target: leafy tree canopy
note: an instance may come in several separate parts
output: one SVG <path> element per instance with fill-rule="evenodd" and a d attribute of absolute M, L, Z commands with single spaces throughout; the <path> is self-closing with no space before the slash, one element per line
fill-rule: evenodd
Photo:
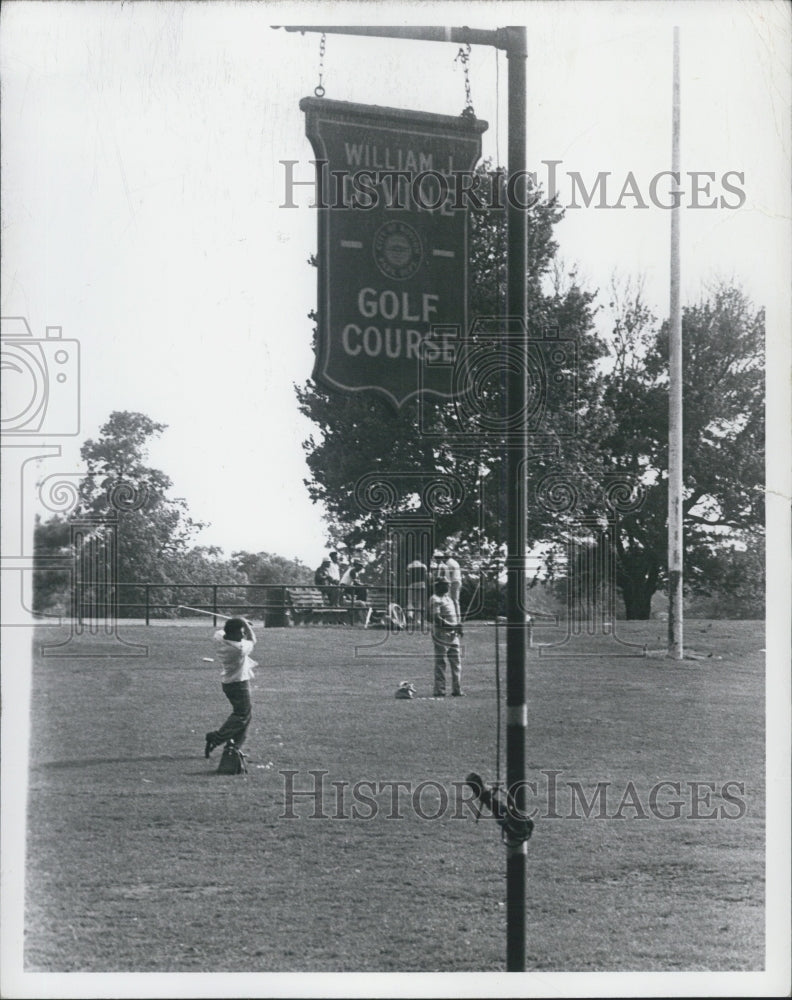
<path fill-rule="evenodd" d="M 252 553 L 244 551 L 234 551 L 231 557 L 231 564 L 238 573 L 243 574 L 248 583 L 261 585 L 295 583 L 312 583 L 314 570 L 296 559 L 291 559 L 267 552 Z"/>
<path fill-rule="evenodd" d="M 692 591 L 701 584 L 701 568 L 710 564 L 732 534 L 749 531 L 761 537 L 764 514 L 764 311 L 753 307 L 741 290 L 721 284 L 703 301 L 682 311 L 683 366 L 683 458 L 685 577 Z M 622 515 L 616 546 L 617 583 L 626 602 L 628 617 L 648 617 L 651 595 L 665 583 L 667 556 L 668 373 L 669 323 L 658 326 L 636 289 L 619 310 L 609 344 L 612 363 L 602 383 L 602 409 L 610 416 L 598 444 L 599 473 L 624 472 L 642 484 L 644 500 L 637 510 Z"/>
<path fill-rule="evenodd" d="M 168 582 L 172 577 L 170 570 L 176 560 L 185 558 L 192 537 L 205 525 L 190 518 L 186 500 L 168 496 L 173 483 L 166 474 L 148 465 L 148 447 L 150 440 L 164 431 L 167 427 L 140 413 L 115 410 L 101 428 L 99 437 L 84 441 L 81 452 L 87 471 L 80 488 L 81 499 L 76 515 L 94 515 L 100 520 L 119 511 L 118 572 L 120 582 Z"/>

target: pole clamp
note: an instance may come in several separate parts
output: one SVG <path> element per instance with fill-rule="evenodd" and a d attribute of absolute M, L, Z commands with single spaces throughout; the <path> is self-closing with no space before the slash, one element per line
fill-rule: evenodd
<path fill-rule="evenodd" d="M 502 839 L 506 846 L 512 848 L 519 847 L 531 837 L 534 827 L 534 822 L 519 809 L 513 795 L 509 792 L 504 793 L 498 788 L 490 789 L 485 787 L 483 779 L 476 772 L 470 772 L 464 781 L 472 790 L 476 800 L 489 810 L 500 826 Z M 477 813 L 477 821 L 481 814 L 479 809 Z"/>

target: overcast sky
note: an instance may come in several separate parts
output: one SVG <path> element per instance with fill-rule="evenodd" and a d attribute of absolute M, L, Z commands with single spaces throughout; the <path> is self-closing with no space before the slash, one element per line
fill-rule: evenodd
<path fill-rule="evenodd" d="M 297 412 L 293 386 L 311 376 L 311 309 L 315 303 L 315 272 L 305 261 L 316 248 L 316 214 L 300 196 L 296 209 L 285 209 L 283 159 L 298 160 L 307 180 L 312 156 L 298 102 L 318 84 L 319 36 L 271 29 L 270 23 L 380 23 L 529 26 L 527 159 L 546 185 L 548 160 L 556 160 L 562 206 L 570 204 L 572 172 L 590 187 L 599 172 L 609 172 L 608 200 L 614 203 L 631 171 L 648 208 L 627 197 L 621 210 L 571 207 L 557 231 L 561 256 L 590 288 L 606 288 L 612 272 L 645 276 L 648 298 L 659 315 L 668 313 L 669 212 L 650 203 L 651 178 L 670 167 L 672 27 L 681 26 L 682 169 L 716 174 L 703 203 L 724 200 L 735 207 L 692 208 L 689 183 L 682 220 L 683 303 L 695 302 L 713 279 L 733 279 L 769 310 L 771 342 L 788 338 L 789 238 L 789 7 L 775 2 L 507 3 L 294 6 L 271 3 L 36 3 L 11 0 L 2 7 L 2 316 L 26 316 L 36 338 L 51 324 L 81 343 L 81 435 L 62 440 L 63 457 L 42 463 L 42 474 L 79 469 L 78 448 L 117 409 L 137 410 L 169 426 L 150 458 L 174 480 L 174 495 L 187 497 L 193 517 L 212 523 L 198 541 L 232 549 L 266 550 L 317 564 L 325 538 L 320 513 L 307 499 L 302 443 L 312 428 Z M 466 103 L 457 45 L 328 35 L 323 78 L 327 98 L 457 115 Z M 491 49 L 476 47 L 471 58 L 472 100 L 478 116 L 489 121 L 483 154 L 506 160 L 506 58 Z M 725 173 L 740 196 L 723 187 Z"/>

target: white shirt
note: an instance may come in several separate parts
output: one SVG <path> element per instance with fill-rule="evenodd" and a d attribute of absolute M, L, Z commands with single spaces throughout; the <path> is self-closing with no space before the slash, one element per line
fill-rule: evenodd
<path fill-rule="evenodd" d="M 439 632 L 443 634 L 447 634 L 447 630 L 457 625 L 458 621 L 456 606 L 449 594 L 441 596 L 434 594 L 430 597 L 429 608 L 429 615 L 433 632 Z M 448 624 L 444 625 L 440 624 L 436 619 L 441 618 Z"/>
<path fill-rule="evenodd" d="M 449 580 L 449 582 L 461 582 L 461 571 L 460 564 L 455 559 L 448 557 L 445 561 L 445 570 L 446 568 L 445 578 Z"/>
<path fill-rule="evenodd" d="M 253 668 L 259 665 L 248 656 L 253 650 L 255 642 L 247 639 L 243 639 L 237 642 L 225 638 L 224 632 L 221 628 L 214 633 L 213 640 L 215 644 L 217 659 L 223 664 L 222 683 L 230 683 L 248 680 L 254 677 Z"/>
<path fill-rule="evenodd" d="M 330 579 L 335 582 L 340 582 L 340 569 L 339 565 L 331 560 L 329 565 L 326 569 L 327 574 Z"/>

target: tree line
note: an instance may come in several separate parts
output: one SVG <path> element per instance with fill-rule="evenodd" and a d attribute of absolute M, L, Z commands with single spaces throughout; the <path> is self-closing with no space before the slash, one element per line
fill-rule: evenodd
<path fill-rule="evenodd" d="M 77 505 L 67 514 L 35 522 L 34 557 L 39 563 L 33 577 L 34 611 L 69 614 L 72 598 L 72 575 L 69 568 L 78 555 L 74 546 L 84 543 L 84 534 L 75 542 L 75 524 L 91 524 L 90 531 L 98 544 L 110 544 L 107 536 L 117 518 L 114 582 L 120 584 L 118 599 L 122 606 L 135 606 L 135 617 L 142 613 L 145 583 L 158 585 L 152 593 L 152 603 L 164 605 L 178 603 L 199 606 L 208 603 L 208 592 L 199 588 L 208 584 L 219 585 L 219 601 L 239 602 L 240 594 L 234 586 L 311 582 L 314 570 L 295 559 L 268 552 L 235 551 L 226 557 L 220 547 L 194 544 L 195 537 L 205 524 L 190 517 L 187 501 L 170 497 L 172 481 L 165 473 L 148 465 L 148 445 L 167 428 L 139 412 L 120 411 L 112 412 L 95 439 L 86 440 L 80 450 L 86 471 L 79 484 Z M 247 593 L 247 599 L 252 605 L 265 599 L 256 590 Z M 53 558 L 62 561 L 64 569 L 46 569 Z"/>

